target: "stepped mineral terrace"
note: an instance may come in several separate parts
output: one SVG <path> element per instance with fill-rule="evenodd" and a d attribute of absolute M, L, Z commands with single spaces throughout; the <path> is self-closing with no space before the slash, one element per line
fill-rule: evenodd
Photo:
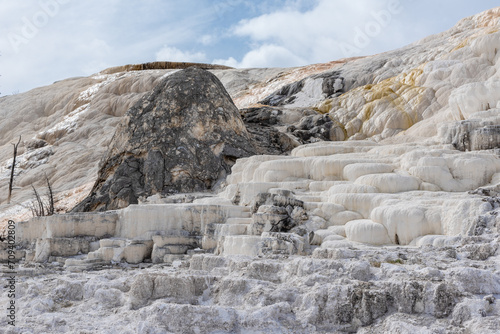
<path fill-rule="evenodd" d="M 262 333 L 500 333 L 500 217 L 500 7 L 460 21 L 454 28 L 397 50 L 373 56 L 287 69 L 231 69 L 213 65 L 174 63 L 152 63 L 108 69 L 91 77 L 67 79 L 26 93 L 0 98 L 0 155 L 0 220 L 15 219 L 18 263 L 17 327 L 1 326 L 1 333 Z M 33 185 L 43 190 L 45 174 L 55 190 L 57 215 L 28 219 Z M 11 205 L 6 203 L 12 144 L 21 134 L 22 138 Z M 9 302 L 6 290 L 0 297 L 2 306 Z"/>

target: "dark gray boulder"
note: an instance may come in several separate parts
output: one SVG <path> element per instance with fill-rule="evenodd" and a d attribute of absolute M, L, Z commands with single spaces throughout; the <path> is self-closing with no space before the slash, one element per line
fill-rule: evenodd
<path fill-rule="evenodd" d="M 247 131 L 238 111 L 222 84 L 214 75 L 204 70 L 194 67 L 179 71 L 165 78 L 154 90 L 139 101 L 129 110 L 119 125 L 111 142 L 106 156 L 101 162 L 97 180 L 90 195 L 73 210 L 76 211 L 96 211 L 118 209 L 138 202 L 139 197 L 157 194 L 170 195 L 178 193 L 197 192 L 211 190 L 219 180 L 225 178 L 236 159 L 252 155 L 257 152 L 251 136 Z"/>

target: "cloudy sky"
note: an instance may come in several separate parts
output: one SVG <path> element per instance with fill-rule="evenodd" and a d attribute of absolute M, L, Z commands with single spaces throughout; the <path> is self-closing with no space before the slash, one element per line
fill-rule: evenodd
<path fill-rule="evenodd" d="M 225 0 L 219 1 L 197 0 L 20 0 L 0 0 L 0 95 L 14 94 L 70 77 L 90 75 L 108 67 L 161 60 L 217 63 L 237 67 L 288 67 L 328 61 L 350 56 L 374 54 L 403 46 L 426 36 L 449 29 L 459 20 L 495 6 L 495 1 L 477 0 L 302 0 Z"/>

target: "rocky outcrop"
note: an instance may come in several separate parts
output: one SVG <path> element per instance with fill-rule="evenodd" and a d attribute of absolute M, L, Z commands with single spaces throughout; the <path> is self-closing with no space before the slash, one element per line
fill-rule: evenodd
<path fill-rule="evenodd" d="M 344 129 L 338 123 L 334 122 L 330 116 L 318 114 L 304 117 L 298 124 L 289 126 L 286 130 L 294 135 L 303 144 L 321 141 L 343 141 L 347 137 Z"/>
<path fill-rule="evenodd" d="M 285 124 L 282 120 L 284 116 L 284 111 L 278 108 L 262 107 L 255 107 L 240 110 L 241 115 L 247 129 L 251 134 L 256 142 L 259 153 L 276 155 L 290 153 L 293 148 L 297 147 L 300 143 L 294 138 L 283 131 L 278 130 Z"/>
<path fill-rule="evenodd" d="M 304 144 L 322 141 L 342 141 L 347 138 L 345 130 L 328 115 L 321 114 L 310 108 L 293 108 L 261 106 L 241 110 L 242 117 L 249 132 L 253 134 L 260 147 L 264 148 L 275 154 L 289 153 L 294 148 L 300 144 Z"/>
<path fill-rule="evenodd" d="M 109 152 L 101 163 L 99 174 L 90 196 L 74 209 L 78 211 L 107 210 L 121 208 L 137 202 L 139 197 L 157 194 L 169 194 L 210 190 L 229 173 L 231 167 L 237 158 L 249 156 L 256 152 L 253 142 L 240 117 L 238 110 L 218 79 L 209 72 L 196 68 L 189 68 L 169 75 L 151 92 L 130 109 L 118 127 L 110 145 Z"/>
<path fill-rule="evenodd" d="M 472 133 L 471 138 L 471 150 L 485 150 L 497 148 L 500 148 L 500 125 L 490 125 L 476 130 Z"/>
<path fill-rule="evenodd" d="M 260 235 L 264 232 L 297 232 L 297 234 L 305 234 L 307 229 L 303 228 L 304 232 L 300 231 L 299 227 L 308 219 L 307 214 L 304 209 L 304 202 L 293 198 L 293 196 L 289 191 L 283 190 L 277 194 L 265 193 L 260 193 L 255 198 L 252 206 L 252 210 L 254 214 L 249 233 L 255 235 Z"/>
<path fill-rule="evenodd" d="M 442 126 L 440 130 L 440 134 L 444 142 L 452 144 L 455 149 L 462 151 L 471 151 L 496 149 L 500 148 L 500 126 L 494 124 L 488 117 L 484 119 L 474 120 L 467 120 Z M 498 112 L 497 108 L 494 112 Z"/>
<path fill-rule="evenodd" d="M 350 85 L 346 87 L 346 81 L 341 71 L 331 71 L 312 76 L 308 78 L 303 79 L 296 82 L 285 85 L 278 90 L 267 97 L 260 102 L 261 104 L 273 106 L 281 106 L 291 104 L 296 101 L 300 93 L 316 80 L 320 82 L 321 88 L 321 92 L 325 98 L 337 97 L 346 92 L 346 88 L 358 86 L 356 85 L 355 80 L 351 80 Z"/>
<path fill-rule="evenodd" d="M 407 327 L 415 333 L 422 333 L 426 327 L 433 333 L 498 333 L 499 327 L 500 304 L 497 297 L 500 291 L 499 276 L 495 269 L 498 262 L 498 254 L 483 260 L 470 257 L 470 245 L 486 246 L 498 243 L 498 237 L 490 234 L 472 238 L 468 237 L 460 238 L 453 247 L 431 246 L 422 248 L 353 246 L 326 250 L 318 249 L 309 257 L 284 254 L 258 257 L 220 256 L 209 254 L 195 254 L 189 259 L 176 260 L 176 264 L 166 268 L 150 264 L 119 266 L 98 271 L 78 272 L 74 259 L 66 260 L 66 269 L 74 268 L 76 272 L 55 271 L 60 268 L 55 262 L 44 266 L 54 272 L 40 276 L 31 274 L 30 268 L 19 268 L 20 285 L 25 292 L 15 302 L 24 312 L 15 326 L 25 330 L 36 328 L 38 332 L 79 332 L 96 328 L 112 333 L 121 331 L 152 332 L 156 329 L 177 333 L 243 333 L 248 332 L 285 333 L 408 333 Z M 1 303 L 8 302 L 6 293 L 0 296 Z M 54 320 L 47 323 L 41 321 L 50 315 Z M 101 240 L 101 244 L 111 245 L 111 240 Z M 140 320 L 131 322 L 122 322 L 123 318 Z M 93 262 L 93 266 L 101 267 L 100 262 Z M 268 246 L 277 247 L 278 243 L 273 242 Z"/>

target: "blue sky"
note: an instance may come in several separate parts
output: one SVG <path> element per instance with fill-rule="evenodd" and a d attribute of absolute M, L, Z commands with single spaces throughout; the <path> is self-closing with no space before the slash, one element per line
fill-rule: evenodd
<path fill-rule="evenodd" d="M 6 95 L 21 92 L 70 77 L 90 75 L 112 66 L 161 60 L 218 63 L 236 67 L 288 67 L 335 60 L 349 56 L 367 55 L 395 49 L 432 34 L 449 29 L 461 19 L 495 6 L 495 1 L 433 0 L 284 0 L 266 1 L 225 0 L 219 1 L 187 0 L 180 1 L 166 0 L 19 0 L 0 0 L 0 93 Z"/>

